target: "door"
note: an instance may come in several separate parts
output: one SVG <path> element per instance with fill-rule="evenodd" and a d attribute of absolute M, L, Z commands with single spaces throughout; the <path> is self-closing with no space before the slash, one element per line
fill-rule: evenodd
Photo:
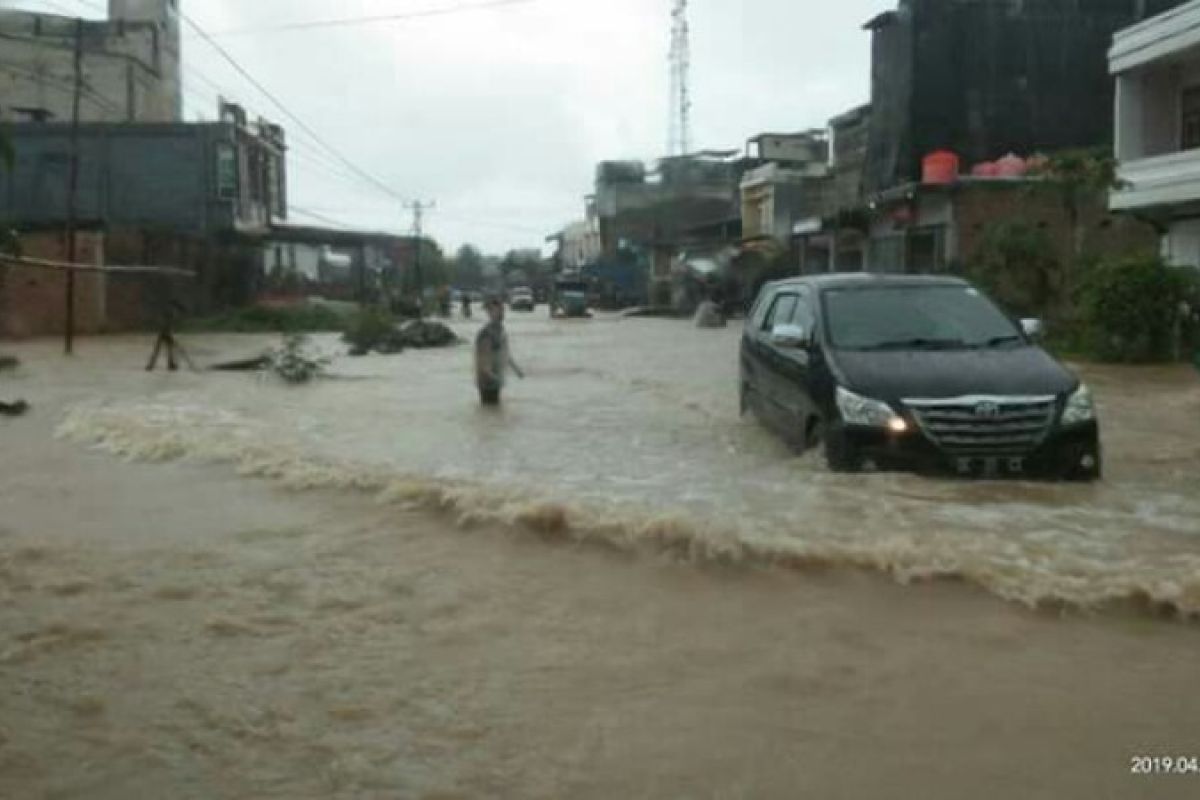
<path fill-rule="evenodd" d="M 783 351 L 772 343 L 772 334 L 776 327 L 790 324 L 800 297 L 793 288 L 780 292 L 773 298 L 757 334 L 757 351 L 760 355 L 758 360 L 759 364 L 758 389 L 760 398 L 771 423 L 786 434 L 792 428 L 789 424 L 788 399 L 790 391 L 785 382 L 786 365 Z"/>
<path fill-rule="evenodd" d="M 809 419 L 816 414 L 811 388 L 814 345 L 803 348 L 775 348 L 776 382 L 777 401 L 787 427 L 803 440 Z M 811 290 L 801 286 L 797 294 L 790 318 L 784 323 L 776 322 L 775 324 L 787 324 L 802 328 L 808 335 L 810 343 L 815 340 L 816 317 Z"/>
<path fill-rule="evenodd" d="M 769 289 L 763 289 L 759 295 L 747 317 L 744 330 L 740 356 L 743 411 L 762 406 L 756 399 L 763 393 L 764 368 L 761 335 L 768 313 L 772 308 L 775 292 Z"/>

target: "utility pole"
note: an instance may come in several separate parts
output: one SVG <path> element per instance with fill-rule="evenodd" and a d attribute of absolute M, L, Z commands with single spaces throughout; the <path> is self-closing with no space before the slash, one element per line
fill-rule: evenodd
<path fill-rule="evenodd" d="M 412 231 L 416 242 L 414 268 L 418 301 L 419 316 L 424 317 L 424 283 L 422 267 L 423 235 L 423 221 L 425 212 L 436 207 L 436 202 L 411 201 L 404 204 L 405 208 L 413 212 L 413 226 Z"/>
<path fill-rule="evenodd" d="M 73 266 L 77 260 L 77 200 L 80 164 L 79 149 L 79 138 L 80 110 L 83 85 L 83 18 L 77 18 L 75 28 L 74 57 L 74 78 L 70 143 L 70 157 L 66 205 L 66 261 Z M 66 355 L 72 355 L 75 332 L 75 269 L 67 269 L 66 282 L 65 349 Z"/>

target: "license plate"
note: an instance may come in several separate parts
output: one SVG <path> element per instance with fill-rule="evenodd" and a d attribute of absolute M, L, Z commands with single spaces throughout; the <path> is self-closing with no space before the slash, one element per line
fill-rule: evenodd
<path fill-rule="evenodd" d="M 1025 459 L 1021 458 L 991 457 L 978 457 L 968 458 L 964 457 L 956 460 L 957 473 L 964 476 L 1005 477 L 1019 476 L 1025 474 Z"/>

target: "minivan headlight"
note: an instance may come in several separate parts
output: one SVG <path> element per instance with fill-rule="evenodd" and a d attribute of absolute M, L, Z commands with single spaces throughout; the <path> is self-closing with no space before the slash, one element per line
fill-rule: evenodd
<path fill-rule="evenodd" d="M 907 423 L 886 403 L 861 396 L 838 386 L 836 394 L 836 403 L 843 419 L 847 424 L 885 428 L 899 432 L 907 430 Z"/>
<path fill-rule="evenodd" d="M 1085 385 L 1081 385 L 1068 399 L 1063 413 L 1062 420 L 1062 425 L 1070 425 L 1090 422 L 1096 420 L 1096 411 L 1093 396 L 1089 388 Z"/>

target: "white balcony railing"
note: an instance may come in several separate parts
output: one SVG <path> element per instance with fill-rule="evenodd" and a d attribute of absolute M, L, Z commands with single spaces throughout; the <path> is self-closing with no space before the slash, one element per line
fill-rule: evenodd
<path fill-rule="evenodd" d="M 1111 203 L 1113 210 L 1129 210 L 1200 201 L 1200 150 L 1190 150 L 1172 154 L 1122 162 L 1119 167 L 1118 177 L 1125 186 L 1112 194 Z"/>

